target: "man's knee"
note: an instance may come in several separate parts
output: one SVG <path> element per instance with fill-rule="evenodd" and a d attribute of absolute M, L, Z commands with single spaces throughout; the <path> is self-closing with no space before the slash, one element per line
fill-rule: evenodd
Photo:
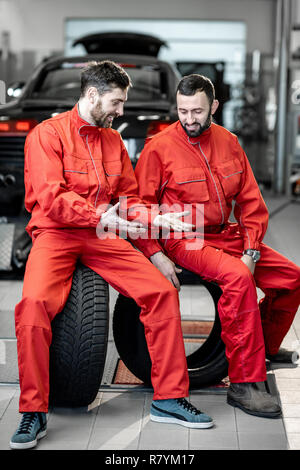
<path fill-rule="evenodd" d="M 172 304 L 178 304 L 179 300 L 178 299 L 178 292 L 174 285 L 168 280 L 165 278 L 163 282 L 156 284 L 153 288 L 151 295 L 152 298 L 157 298 L 158 302 L 168 302 Z"/>
<path fill-rule="evenodd" d="M 44 298 L 40 298 L 34 295 L 28 296 L 23 296 L 22 300 L 16 305 L 15 312 L 15 317 L 16 325 L 20 327 L 29 325 L 48 329 L 51 328 L 51 322 L 54 316 L 53 309 L 54 308 L 52 304 L 51 299 Z"/>
<path fill-rule="evenodd" d="M 238 263 L 233 263 L 231 269 L 227 272 L 226 277 L 226 284 L 232 286 L 236 290 L 240 290 L 242 291 L 250 289 L 255 289 L 255 283 L 254 278 L 251 272 L 247 266 L 241 261 Z"/>
<path fill-rule="evenodd" d="M 153 322 L 162 321 L 168 318 L 180 317 L 179 303 L 178 290 L 166 278 L 159 284 L 155 283 L 152 289 L 145 294 L 142 295 L 141 303 L 143 307 L 141 313 L 141 320 L 152 323 Z"/>

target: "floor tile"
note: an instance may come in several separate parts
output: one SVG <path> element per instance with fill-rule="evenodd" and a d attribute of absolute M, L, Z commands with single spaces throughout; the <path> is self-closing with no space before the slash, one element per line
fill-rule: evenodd
<path fill-rule="evenodd" d="M 290 450 L 300 450 L 300 433 L 289 433 L 288 436 L 289 442 L 289 446 Z"/>
<path fill-rule="evenodd" d="M 297 418 L 284 418 L 284 422 L 285 428 L 287 433 L 299 433 L 299 437 L 300 435 L 300 417 L 295 417 Z"/>
<path fill-rule="evenodd" d="M 188 442 L 189 430 L 182 426 L 170 424 L 153 422 L 149 420 L 145 420 L 142 427 L 139 445 L 139 449 L 169 449 L 179 449 L 183 450 L 188 449 Z"/>
<path fill-rule="evenodd" d="M 277 377 L 276 379 L 276 383 L 278 388 L 280 391 L 280 395 L 282 398 L 282 393 L 283 391 L 287 391 L 291 392 L 294 391 L 298 392 L 300 389 L 300 378 L 290 378 L 292 379 L 285 378 L 281 378 Z"/>
<path fill-rule="evenodd" d="M 288 443 L 285 435 L 274 433 L 268 432 L 261 433 L 257 430 L 251 433 L 247 432 L 238 432 L 239 448 L 242 450 L 288 450 Z"/>
<path fill-rule="evenodd" d="M 281 403 L 283 404 L 287 403 L 300 404 L 300 392 L 298 388 L 298 391 L 294 390 L 282 390 L 280 391 L 280 395 Z"/>
<path fill-rule="evenodd" d="M 6 410 L 9 405 L 9 404 L 13 398 L 16 394 L 16 390 L 14 388 L 10 387 L 0 387 L 0 419 L 1 419 Z"/>
<path fill-rule="evenodd" d="M 203 430 L 190 430 L 190 449 L 202 449 L 213 450 L 211 449 L 220 450 L 226 449 L 229 450 L 238 450 L 238 443 L 237 434 L 234 432 L 220 432 L 213 428 Z M 200 432 L 196 431 L 202 431 Z"/>
<path fill-rule="evenodd" d="M 105 426 L 101 426 L 101 422 L 98 422 L 98 425 L 93 428 L 90 438 L 88 448 L 90 450 L 119 449 L 126 449 L 133 448 L 137 449 L 138 445 L 141 428 L 142 419 L 137 421 L 128 426 L 124 426 L 120 425 L 118 429 Z"/>
<path fill-rule="evenodd" d="M 300 417 L 300 404 L 294 404 L 288 403 L 290 404 L 282 404 L 282 408 L 283 414 L 285 418 L 291 418 Z"/>
<path fill-rule="evenodd" d="M 282 418 L 276 419 L 264 418 L 250 415 L 246 413 L 239 409 L 236 409 L 236 419 L 237 429 L 238 433 L 242 432 L 251 434 L 256 432 L 259 434 L 267 433 L 277 434 L 281 436 L 285 436 L 285 432 Z"/>

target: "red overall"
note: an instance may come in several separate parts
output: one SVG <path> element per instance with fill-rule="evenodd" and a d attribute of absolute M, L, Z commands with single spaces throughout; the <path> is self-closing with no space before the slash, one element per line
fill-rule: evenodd
<path fill-rule="evenodd" d="M 16 307 L 15 312 L 20 384 L 20 411 L 48 411 L 49 381 L 49 347 L 51 343 L 51 320 L 62 310 L 71 287 L 73 271 L 78 260 L 99 274 L 121 293 L 134 299 L 141 308 L 141 320 L 145 327 L 146 338 L 152 363 L 151 377 L 154 390 L 154 399 L 184 397 L 188 395 L 189 382 L 182 334 L 177 290 L 172 285 L 140 252 L 136 250 L 125 240 L 113 234 L 113 238 L 99 238 L 96 233 L 99 216 L 109 202 L 115 203 L 122 196 L 127 196 L 129 209 L 140 207 L 141 201 L 137 195 L 137 186 L 130 160 L 119 134 L 111 129 L 100 129 L 89 125 L 80 118 L 76 107 L 71 111 L 64 113 L 37 126 L 27 138 L 25 148 L 25 179 L 26 191 L 25 206 L 32 216 L 27 228 L 33 239 L 33 244 L 26 267 L 22 299 Z M 140 220 L 147 224 L 153 215 L 147 211 L 141 211 Z M 98 204 L 104 204 L 101 211 L 97 212 Z"/>
<path fill-rule="evenodd" d="M 291 325 L 300 302 L 300 268 L 262 242 L 268 224 L 268 212 L 246 156 L 234 135 L 222 127 L 214 124 L 199 137 L 189 138 L 178 121 L 149 140 L 141 154 L 135 171 L 139 186 L 140 196 L 149 206 L 157 203 L 165 205 L 163 210 L 167 211 L 176 203 L 176 210 L 191 209 L 191 215 L 186 221 L 196 223 L 195 233 L 184 234 L 183 238 L 169 237 L 165 240 L 137 240 L 135 244 L 149 256 L 162 248 L 169 257 L 178 264 L 208 280 L 217 282 L 223 290 L 218 306 L 222 329 L 222 338 L 226 347 L 226 353 L 229 363 L 229 377 L 232 382 L 258 382 L 266 379 L 265 348 L 269 354 L 275 354 Z M 245 248 L 260 249 L 262 258 L 256 265 L 254 276 L 240 259 Z M 197 226 L 197 213 L 199 204 L 204 212 L 203 225 Z M 256 285 L 264 292 L 265 296 L 258 307 Z M 233 200 L 235 201 L 234 214 L 238 223 L 229 223 Z"/>

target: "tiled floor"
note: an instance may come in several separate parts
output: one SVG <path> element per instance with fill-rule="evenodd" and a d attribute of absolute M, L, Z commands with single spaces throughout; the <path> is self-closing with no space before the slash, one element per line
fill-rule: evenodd
<path fill-rule="evenodd" d="M 179 426 L 162 424 L 151 422 L 149 418 L 149 410 L 152 396 L 150 391 L 138 387 L 125 391 L 106 388 L 100 390 L 97 398 L 88 411 L 84 409 L 55 408 L 50 410 L 48 417 L 48 436 L 39 442 L 37 450 L 66 449 L 140 450 L 153 449 L 195 450 L 210 449 L 214 450 L 227 449 L 300 449 L 300 368 L 296 366 L 273 366 L 268 372 L 268 380 L 272 393 L 276 395 L 283 408 L 283 419 L 272 420 L 252 417 L 226 404 L 226 391 L 213 392 L 198 390 L 192 391 L 190 395 L 191 402 L 214 418 L 215 424 L 214 428 L 203 430 L 189 430 Z M 8 377 L 15 378 L 16 356 L 15 343 L 13 339 L 13 308 L 21 296 L 22 281 L 0 281 L 0 313 L 2 321 L 0 335 L 0 449 L 9 449 L 9 440 L 19 421 L 18 407 L 19 385 L 6 382 Z M 299 204 L 290 204 L 270 218 L 269 230 L 265 241 L 300 265 L 300 248 L 298 244 L 300 229 Z M 198 286 L 183 286 L 180 296 L 182 315 L 186 317 L 193 316 L 204 301 Z M 300 309 L 283 345 L 300 350 Z M 282 199 L 268 198 L 267 202 L 272 215 L 274 209 L 282 207 L 286 201 Z M 111 289 L 111 311 L 117 294 Z"/>

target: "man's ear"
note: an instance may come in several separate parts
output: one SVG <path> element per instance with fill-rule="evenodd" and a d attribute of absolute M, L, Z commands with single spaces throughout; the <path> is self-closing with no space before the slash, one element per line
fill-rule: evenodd
<path fill-rule="evenodd" d="M 211 109 L 211 114 L 213 115 L 216 111 L 219 105 L 219 101 L 215 99 L 214 98 Z"/>
<path fill-rule="evenodd" d="M 98 94 L 96 87 L 90 86 L 92 87 L 89 87 L 86 94 L 88 98 L 92 105 L 93 104 L 94 104 L 97 98 Z"/>

